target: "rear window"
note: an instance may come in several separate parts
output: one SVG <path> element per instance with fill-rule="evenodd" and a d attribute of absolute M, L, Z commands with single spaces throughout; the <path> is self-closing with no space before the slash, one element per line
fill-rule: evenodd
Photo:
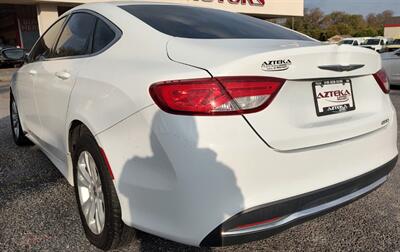
<path fill-rule="evenodd" d="M 202 39 L 234 39 L 238 38 L 245 39 L 276 39 L 299 40 L 310 40 L 308 37 L 259 19 L 244 15 L 219 10 L 186 6 L 168 5 L 125 5 L 120 7 L 126 11 L 160 32 L 176 37 Z"/>

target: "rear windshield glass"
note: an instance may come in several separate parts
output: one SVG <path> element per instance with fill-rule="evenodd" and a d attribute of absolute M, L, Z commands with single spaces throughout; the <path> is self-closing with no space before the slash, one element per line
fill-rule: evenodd
<path fill-rule="evenodd" d="M 164 5 L 125 5 L 120 7 L 160 32 L 176 37 L 203 39 L 233 39 L 237 38 L 248 39 L 276 39 L 299 40 L 311 40 L 307 37 L 281 27 L 253 17 L 219 10 L 186 6 Z"/>

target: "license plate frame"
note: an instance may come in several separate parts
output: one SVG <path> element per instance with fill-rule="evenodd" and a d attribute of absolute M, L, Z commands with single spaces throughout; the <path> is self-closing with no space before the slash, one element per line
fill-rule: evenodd
<path fill-rule="evenodd" d="M 354 101 L 354 94 L 351 79 L 327 79 L 325 80 L 319 80 L 312 82 L 313 95 L 316 112 L 318 117 L 353 111 L 357 108 Z"/>

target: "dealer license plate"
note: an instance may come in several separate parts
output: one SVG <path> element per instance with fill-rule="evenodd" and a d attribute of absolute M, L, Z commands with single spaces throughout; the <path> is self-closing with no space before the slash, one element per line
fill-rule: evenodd
<path fill-rule="evenodd" d="M 326 80 L 316 81 L 312 83 L 314 97 L 314 101 L 316 110 L 318 116 L 322 116 L 340 113 L 351 111 L 356 109 L 353 96 L 352 83 L 350 79 L 337 79 L 335 80 Z"/>

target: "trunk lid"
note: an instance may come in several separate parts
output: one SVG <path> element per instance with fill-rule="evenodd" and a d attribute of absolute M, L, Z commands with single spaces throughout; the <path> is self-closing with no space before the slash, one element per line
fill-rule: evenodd
<path fill-rule="evenodd" d="M 207 70 L 214 77 L 229 76 L 264 76 L 282 78 L 287 80 L 272 103 L 265 110 L 251 114 L 246 114 L 245 118 L 263 140 L 271 147 L 277 150 L 288 151 L 316 146 L 341 141 L 369 133 L 384 127 L 390 117 L 387 99 L 389 99 L 382 91 L 373 76 L 381 67 L 381 62 L 378 54 L 371 50 L 350 46 L 324 45 L 317 42 L 285 40 L 267 40 L 251 39 L 247 40 L 223 39 L 206 40 L 173 38 L 167 45 L 167 51 L 171 60 Z M 325 115 L 320 111 L 325 105 L 320 96 L 327 101 L 329 95 L 338 94 L 343 96 L 343 92 L 350 92 L 348 98 L 349 111 Z M 327 109 L 337 109 L 334 105 Z"/>

